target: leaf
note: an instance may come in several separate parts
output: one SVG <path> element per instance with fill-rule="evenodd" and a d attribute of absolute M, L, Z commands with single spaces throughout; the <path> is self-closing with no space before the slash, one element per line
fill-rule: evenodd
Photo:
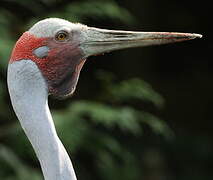
<path fill-rule="evenodd" d="M 136 134 L 140 132 L 140 126 L 137 121 L 136 117 L 134 114 L 134 110 L 128 107 L 123 107 L 119 108 L 99 103 L 95 102 L 87 101 L 79 101 L 71 104 L 70 108 L 70 112 L 71 114 L 75 114 L 81 117 L 89 117 L 93 122 L 97 124 L 101 124 L 109 128 L 113 128 L 118 127 L 122 130 L 124 131 L 128 131 L 132 133 Z"/>
<path fill-rule="evenodd" d="M 10 34 L 8 33 L 10 33 L 8 29 L 9 29 L 9 25 L 7 21 L 4 20 L 8 17 L 1 14 L 0 15 L 0 35 L 1 33 L 0 40 L 0 67 L 4 67 L 6 69 L 9 59 L 13 44 L 14 44 L 14 41 L 10 38 Z"/>
<path fill-rule="evenodd" d="M 28 179 L 35 180 L 41 180 L 42 178 L 40 174 L 36 171 L 30 168 L 21 162 L 21 160 L 7 147 L 1 144 L 0 145 L 0 158 L 4 160 L 15 172 L 16 175 L 14 179 L 23 180 L 30 180 Z"/>
<path fill-rule="evenodd" d="M 112 1 L 82 1 L 78 2 L 74 2 L 67 6 L 62 12 L 50 14 L 51 17 L 61 17 L 69 19 L 71 21 L 75 22 L 82 21 L 87 18 L 91 18 L 96 20 L 105 19 L 107 18 L 123 22 L 123 23 L 128 24 L 135 23 L 136 21 L 134 17 L 124 8 L 120 7 L 116 2 Z"/>
<path fill-rule="evenodd" d="M 86 139 L 85 138 L 90 134 L 92 129 L 90 129 L 90 128 L 86 121 L 83 121 L 83 118 L 80 116 L 69 111 L 57 111 L 53 112 L 53 115 L 56 127 L 60 138 L 62 139 L 63 143 L 67 145 L 68 150 L 74 153 L 78 151 L 80 147 L 84 144 Z"/>
<path fill-rule="evenodd" d="M 136 180 L 140 179 L 139 176 L 139 172 L 141 171 L 138 166 L 137 161 L 133 155 L 125 150 L 122 151 L 120 155 L 121 156 L 124 158 L 118 160 L 109 153 L 108 151 L 104 150 L 102 151 L 100 151 L 97 155 L 97 162 L 96 162 L 98 170 L 100 171 L 98 171 L 103 179 L 106 180 L 111 179 L 109 180 L 126 179 Z"/>
<path fill-rule="evenodd" d="M 140 114 L 142 122 L 148 125 L 152 130 L 155 134 L 164 136 L 165 138 L 169 140 L 173 138 L 174 138 L 174 133 L 170 127 L 168 126 L 166 122 L 149 113 L 145 112 L 144 112 Z"/>
<path fill-rule="evenodd" d="M 126 80 L 114 85 L 110 88 L 110 92 L 114 98 L 120 101 L 127 101 L 132 99 L 141 100 L 147 102 L 151 102 L 158 107 L 162 107 L 164 103 L 164 101 L 161 95 L 154 90 L 149 84 L 142 80 L 137 78 L 133 78 L 135 79 Z"/>
<path fill-rule="evenodd" d="M 137 78 L 133 78 L 121 81 L 122 82 L 116 82 L 115 84 L 115 78 L 113 74 L 102 70 L 97 71 L 97 78 L 100 80 L 104 90 L 105 90 L 101 96 L 114 102 L 116 101 L 119 102 L 128 102 L 134 100 L 142 101 L 145 102 L 149 102 L 153 103 L 156 107 L 161 108 L 162 108 L 164 104 L 164 100 L 162 96 L 149 85 L 148 83 L 141 79 Z"/>

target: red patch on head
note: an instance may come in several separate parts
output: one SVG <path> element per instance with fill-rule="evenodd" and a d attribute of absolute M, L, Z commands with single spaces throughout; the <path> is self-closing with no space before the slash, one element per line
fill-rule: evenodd
<path fill-rule="evenodd" d="M 23 60 L 24 59 L 29 59 L 34 60 L 36 61 L 40 59 L 33 54 L 33 50 L 41 46 L 45 45 L 47 38 L 38 38 L 28 32 L 25 32 L 16 43 L 14 49 L 13 49 L 11 57 L 9 63 L 11 63 L 15 61 Z"/>

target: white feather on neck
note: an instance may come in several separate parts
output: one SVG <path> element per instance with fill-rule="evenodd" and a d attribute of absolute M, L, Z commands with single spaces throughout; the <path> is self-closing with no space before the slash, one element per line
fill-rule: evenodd
<path fill-rule="evenodd" d="M 37 67 L 35 63 L 30 60 L 21 60 L 8 65 L 8 85 L 10 96 L 14 110 L 25 132 L 33 147 L 40 162 L 43 173 L 46 180 L 76 180 L 75 173 L 70 159 L 65 149 L 57 135 L 50 111 L 48 105 L 48 92 L 46 83 L 40 71 Z"/>

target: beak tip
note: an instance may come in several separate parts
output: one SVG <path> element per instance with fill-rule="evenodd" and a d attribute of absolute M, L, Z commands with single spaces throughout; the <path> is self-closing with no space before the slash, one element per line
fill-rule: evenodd
<path fill-rule="evenodd" d="M 202 35 L 200 34 L 193 33 L 191 37 L 193 39 L 198 38 L 202 38 Z"/>

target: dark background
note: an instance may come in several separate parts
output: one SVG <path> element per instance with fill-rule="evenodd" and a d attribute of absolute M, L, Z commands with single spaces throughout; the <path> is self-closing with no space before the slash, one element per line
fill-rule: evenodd
<path fill-rule="evenodd" d="M 113 73 L 117 82 L 137 77 L 146 81 L 164 98 L 165 103 L 163 108 L 156 108 L 149 103 L 144 103 L 136 101 L 129 101 L 129 106 L 145 110 L 164 120 L 173 132 L 174 136 L 168 138 L 154 133 L 147 125 L 143 125 L 143 134 L 135 136 L 125 132 L 120 132 L 114 129 L 94 125 L 99 131 L 103 131 L 111 135 L 137 159 L 135 173 L 127 166 L 126 171 L 138 175 L 122 178 L 115 174 L 123 173 L 121 168 L 105 168 L 99 171 L 86 150 L 74 150 L 74 163 L 79 179 L 114 179 L 126 179 L 163 180 L 211 180 L 213 177 L 212 168 L 213 170 L 212 113 L 213 88 L 212 83 L 213 74 L 212 67 L 212 36 L 211 5 L 208 1 L 199 2 L 191 1 L 163 0 L 159 1 L 155 0 L 118 0 L 114 1 L 96 1 L 101 3 L 112 2 L 118 6 L 123 8 L 131 14 L 132 20 L 126 20 L 118 15 L 119 18 L 114 18 L 106 13 L 100 17 L 96 15 L 97 11 L 88 15 L 86 9 L 81 9 L 76 14 L 77 20 L 88 25 L 102 28 L 147 31 L 190 32 L 202 34 L 204 38 L 175 44 L 122 50 L 96 57 L 90 57 L 83 68 L 75 96 L 65 101 L 50 100 L 50 105 L 52 109 L 60 110 L 67 107 L 72 101 L 97 99 L 97 95 L 100 91 L 100 83 L 97 79 L 97 70 L 102 70 Z M 90 1 L 69 1 L 65 0 L 57 1 L 22 1 L 2 0 L 0 6 L 0 28 L 7 24 L 9 35 L 14 42 L 31 23 L 49 16 L 62 17 L 72 21 L 72 15 L 63 14 L 63 10 L 66 6 Z M 0 57 L 5 60 L 1 63 L 1 92 L 3 97 L 1 106 L 0 134 L 7 134 L 0 136 L 0 143 L 3 149 L 7 147 L 22 160 L 23 164 L 32 168 L 39 167 L 33 154 L 34 161 L 22 154 L 28 150 L 18 150 L 12 142 L 16 133 L 7 133 L 17 120 L 12 110 L 6 88 L 6 61 L 0 50 Z M 0 160 L 0 179 L 16 179 L 20 178 L 14 168 L 10 169 L 10 165 L 5 166 L 6 159 Z M 123 161 L 113 159 L 119 166 L 123 166 Z M 1 19 L 3 15 L 8 18 L 8 23 Z M 102 173 L 107 171 L 112 177 Z M 25 145 L 19 143 L 20 149 Z M 99 101 L 104 104 L 104 99 Z M 27 148 L 31 148 L 28 143 Z"/>

